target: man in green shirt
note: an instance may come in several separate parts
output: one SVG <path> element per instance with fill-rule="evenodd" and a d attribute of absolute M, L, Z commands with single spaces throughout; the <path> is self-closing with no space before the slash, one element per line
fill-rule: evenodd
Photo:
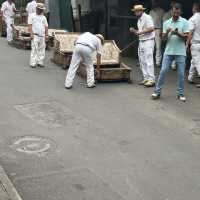
<path fill-rule="evenodd" d="M 164 23 L 163 30 L 163 39 L 167 42 L 165 51 L 163 59 L 162 67 L 160 73 L 157 84 L 156 83 L 155 93 L 152 94 L 152 98 L 155 100 L 160 98 L 161 92 L 164 85 L 166 75 L 169 70 L 173 60 L 177 60 L 176 61 L 178 68 L 178 99 L 185 102 L 186 98 L 184 94 L 184 81 L 185 77 L 186 55 L 186 41 L 188 36 L 189 30 L 189 25 L 187 20 L 181 17 L 181 5 L 177 3 L 173 6 L 172 11 L 173 17 L 168 20 Z"/>

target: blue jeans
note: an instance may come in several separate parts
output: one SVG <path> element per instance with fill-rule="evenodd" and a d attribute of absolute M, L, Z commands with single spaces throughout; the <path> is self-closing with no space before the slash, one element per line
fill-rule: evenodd
<path fill-rule="evenodd" d="M 177 91 L 178 95 L 184 95 L 184 86 L 185 74 L 186 60 L 186 56 L 170 55 L 164 55 L 163 59 L 162 66 L 158 80 L 156 86 L 155 93 L 160 95 L 165 82 L 166 75 L 170 68 L 173 61 L 175 60 L 178 68 L 178 89 Z"/>

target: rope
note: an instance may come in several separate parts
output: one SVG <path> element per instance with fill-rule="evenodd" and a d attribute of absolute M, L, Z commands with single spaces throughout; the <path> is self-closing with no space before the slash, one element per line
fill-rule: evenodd
<path fill-rule="evenodd" d="M 138 39 L 135 40 L 127 45 L 126 47 L 121 50 L 121 54 L 122 53 L 128 49 L 136 43 L 138 42 Z"/>

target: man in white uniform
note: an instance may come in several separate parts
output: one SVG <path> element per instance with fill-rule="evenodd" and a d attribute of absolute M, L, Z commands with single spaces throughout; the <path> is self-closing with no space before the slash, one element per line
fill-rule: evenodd
<path fill-rule="evenodd" d="M 101 62 L 102 46 L 104 42 L 104 38 L 101 34 L 95 35 L 91 33 L 87 32 L 80 35 L 75 44 L 75 48 L 73 54 L 70 66 L 67 75 L 65 83 L 65 88 L 67 89 L 71 89 L 72 87 L 73 81 L 75 77 L 76 73 L 77 70 L 80 64 L 84 64 L 86 66 L 87 72 L 87 84 L 88 88 L 92 88 L 95 87 L 94 67 L 93 62 L 93 55 L 95 51 L 97 54 L 97 72 L 99 72 Z"/>
<path fill-rule="evenodd" d="M 40 67 L 44 67 L 45 52 L 46 46 L 46 40 L 48 37 L 48 25 L 46 17 L 44 16 L 44 12 L 45 8 L 44 4 L 40 3 L 37 4 L 36 14 L 32 14 L 30 18 L 29 19 L 28 26 L 29 24 L 29 30 L 31 35 L 32 41 L 32 45 L 31 43 L 32 48 L 30 61 L 30 65 L 32 68 L 36 68 L 37 64 Z"/>
<path fill-rule="evenodd" d="M 153 19 L 155 28 L 155 36 L 156 52 L 156 65 L 159 66 L 161 65 L 162 55 L 162 49 L 161 51 L 162 41 L 161 35 L 162 33 L 162 22 L 164 14 L 164 10 L 160 7 L 158 0 L 152 0 L 152 10 L 150 11 L 150 15 Z"/>
<path fill-rule="evenodd" d="M 140 65 L 143 75 L 144 80 L 142 81 L 141 85 L 143 85 L 147 87 L 153 87 L 155 84 L 154 64 L 153 53 L 154 53 L 155 41 L 155 36 L 154 25 L 152 17 L 144 12 L 145 8 L 144 9 L 142 5 L 136 5 L 132 10 L 138 18 L 138 30 L 133 29 L 135 28 L 130 28 L 130 32 L 133 33 L 139 37 L 139 44 L 138 53 Z"/>
<path fill-rule="evenodd" d="M 30 16 L 35 13 L 36 13 L 37 1 L 35 0 L 33 0 L 27 4 L 26 10 L 28 14 L 28 22 L 30 17 Z"/>
<path fill-rule="evenodd" d="M 200 75 L 200 4 L 198 3 L 194 3 L 193 8 L 193 14 L 194 14 L 189 20 L 189 27 L 190 31 L 189 38 L 189 43 L 191 46 L 191 52 L 192 58 L 190 70 L 188 80 L 189 82 L 193 83 L 193 80 L 194 76 L 196 73 L 196 71 L 199 77 Z"/>
<path fill-rule="evenodd" d="M 8 0 L 6 1 L 2 4 L 1 11 L 3 16 L 3 20 L 5 21 L 7 29 L 7 40 L 9 43 L 12 42 L 13 38 L 13 29 L 14 21 L 14 17 L 16 10 L 15 4 L 14 4 L 12 0 Z"/>

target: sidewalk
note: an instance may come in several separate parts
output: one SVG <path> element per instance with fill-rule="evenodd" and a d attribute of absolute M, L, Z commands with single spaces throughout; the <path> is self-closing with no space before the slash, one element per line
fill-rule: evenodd
<path fill-rule="evenodd" d="M 22 200 L 15 188 L 7 176 L 3 168 L 0 165 L 0 200 Z"/>

